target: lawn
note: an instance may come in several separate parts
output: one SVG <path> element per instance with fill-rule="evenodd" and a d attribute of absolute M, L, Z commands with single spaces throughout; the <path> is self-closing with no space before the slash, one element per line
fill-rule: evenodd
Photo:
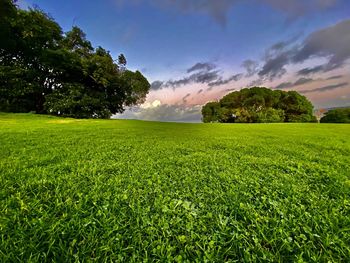
<path fill-rule="evenodd" d="M 126 120 L 78 120 L 28 114 L 0 114 L 0 262 L 203 262 L 293 262 L 350 262 L 350 125 L 328 124 L 193 124 L 149 122 Z"/>

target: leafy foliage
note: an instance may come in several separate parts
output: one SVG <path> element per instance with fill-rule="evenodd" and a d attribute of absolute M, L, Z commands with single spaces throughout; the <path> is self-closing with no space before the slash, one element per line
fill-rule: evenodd
<path fill-rule="evenodd" d="M 219 102 L 210 102 L 202 108 L 203 122 L 239 122 L 243 123 L 270 122 L 317 122 L 316 117 L 313 116 L 313 106 L 306 98 L 295 91 L 291 91 L 287 92 L 278 90 L 273 90 L 261 87 L 255 87 L 251 88 L 247 88 L 230 93 L 222 98 Z"/>
<path fill-rule="evenodd" d="M 327 111 L 323 117 L 320 120 L 321 123 L 350 123 L 350 108 L 341 108 L 337 109 L 334 109 Z"/>
<path fill-rule="evenodd" d="M 10 112 L 25 112 L 34 111 L 38 113 L 47 113 L 65 116 L 84 118 L 109 118 L 111 114 L 123 112 L 125 107 L 137 104 L 144 100 L 149 90 L 150 85 L 145 77 L 139 72 L 131 72 L 126 69 L 126 57 L 120 54 L 117 65 L 110 54 L 101 47 L 93 48 L 91 44 L 86 38 L 85 34 L 79 27 L 73 27 L 71 31 L 64 34 L 58 24 L 50 17 L 39 9 L 32 9 L 28 11 L 18 9 L 11 1 L 1 0 L 1 5 L 6 11 L 6 15 L 0 16 L 0 34 L 5 40 L 0 43 L 0 110 Z"/>
<path fill-rule="evenodd" d="M 0 262 L 233 262 L 350 262 L 350 183 L 349 179 L 350 131 L 348 125 L 338 124 L 282 124 L 258 125 L 188 124 L 109 120 L 79 120 L 49 116 L 18 114 L 0 114 Z"/>

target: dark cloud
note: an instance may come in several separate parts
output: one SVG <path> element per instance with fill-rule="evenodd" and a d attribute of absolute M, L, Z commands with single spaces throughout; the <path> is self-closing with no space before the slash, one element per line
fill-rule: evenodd
<path fill-rule="evenodd" d="M 324 71 L 326 71 L 343 66 L 345 61 L 350 58 L 350 20 L 346 20 L 337 24 L 321 30 L 315 32 L 309 35 L 304 42 L 302 46 L 298 51 L 293 58 L 293 62 L 296 63 L 304 62 L 306 60 L 310 58 L 317 57 L 322 57 L 329 58 L 328 62 L 325 66 Z"/>
<path fill-rule="evenodd" d="M 188 99 L 191 95 L 191 93 L 186 94 L 182 99 L 182 101 L 185 105 L 187 102 L 187 97 Z"/>
<path fill-rule="evenodd" d="M 298 91 L 303 94 L 315 92 L 323 92 L 333 90 L 338 88 L 342 88 L 350 86 L 348 82 L 343 82 L 338 84 L 325 86 L 323 87 L 310 90 L 304 90 Z"/>
<path fill-rule="evenodd" d="M 225 92 L 230 92 L 236 90 L 233 88 L 229 89 L 225 89 Z"/>
<path fill-rule="evenodd" d="M 199 83 L 203 84 L 207 83 L 207 84 L 217 80 L 220 79 L 219 70 L 213 70 L 217 68 L 214 64 L 210 63 L 198 63 L 193 66 L 186 71 L 189 73 L 193 73 L 188 76 L 183 77 L 182 79 L 174 80 L 170 80 L 162 84 L 162 88 L 169 87 L 173 88 L 174 89 L 179 87 L 180 86 L 186 85 L 192 83 Z"/>
<path fill-rule="evenodd" d="M 250 77 L 257 73 L 259 79 L 252 81 L 249 86 L 256 86 L 260 85 L 267 80 L 271 81 L 282 76 L 287 72 L 286 65 L 301 63 L 308 59 L 315 58 L 325 58 L 329 61 L 324 65 L 319 65 L 314 67 L 301 69 L 296 74 L 300 76 L 305 76 L 317 73 L 329 71 L 343 66 L 346 60 L 350 58 L 350 20 L 346 20 L 335 25 L 315 32 L 311 34 L 298 46 L 294 44 L 297 38 L 293 38 L 289 40 L 276 43 L 266 50 L 262 67 L 258 71 L 258 65 L 256 61 L 249 60 L 244 61 L 242 65 L 247 71 L 246 77 Z M 241 74 L 235 74 L 226 79 L 221 76 L 220 72 L 215 64 L 207 62 L 202 62 L 194 65 L 186 70 L 189 75 L 177 80 L 170 80 L 165 82 L 157 81 L 152 84 L 152 89 L 171 88 L 175 89 L 180 86 L 195 83 L 206 84 L 209 86 L 208 91 L 212 90 L 213 87 L 223 85 L 232 81 L 236 81 L 244 76 Z M 282 83 L 275 88 L 282 89 L 303 84 L 313 80 L 306 78 L 301 78 L 299 83 Z"/>
<path fill-rule="evenodd" d="M 248 87 L 259 86 L 263 84 L 263 80 L 261 79 L 262 78 L 258 79 L 251 81 L 248 85 Z"/>
<path fill-rule="evenodd" d="M 249 59 L 244 61 L 243 60 L 242 67 L 245 68 L 247 73 L 246 72 L 246 77 L 250 77 L 254 75 L 258 72 L 258 69 L 259 63 L 255 61 Z"/>
<path fill-rule="evenodd" d="M 196 93 L 199 94 L 203 92 L 203 89 L 201 89 Z"/>
<path fill-rule="evenodd" d="M 215 64 L 209 63 L 196 63 L 196 64 L 192 66 L 192 67 L 187 70 L 187 73 L 191 73 L 191 72 L 200 70 L 203 71 L 208 71 L 212 70 L 216 68 Z"/>
<path fill-rule="evenodd" d="M 283 52 L 281 53 L 276 55 L 275 57 L 267 59 L 263 67 L 258 73 L 259 76 L 264 79 L 268 78 L 271 81 L 276 78 L 280 78 L 282 76 L 287 72 L 285 68 L 285 66 L 289 63 L 290 57 L 290 56 L 289 52 Z"/>
<path fill-rule="evenodd" d="M 169 80 L 165 82 L 163 81 L 156 81 L 152 83 L 151 88 L 154 90 L 158 90 L 164 88 L 171 88 L 175 89 L 181 86 L 193 83 L 208 84 L 209 87 L 219 86 L 228 83 L 232 81 L 236 81 L 242 78 L 244 74 L 237 74 L 233 75 L 226 79 L 223 78 L 220 74 L 220 70 L 218 70 L 214 63 L 197 63 L 191 67 L 187 71 L 187 73 L 192 73 L 180 79 L 174 80 Z"/>
<path fill-rule="evenodd" d="M 171 88 L 175 89 L 181 86 L 183 86 L 192 83 L 200 83 L 204 84 L 205 83 L 209 83 L 216 80 L 220 78 L 219 73 L 219 71 L 209 71 L 211 72 L 201 71 L 203 72 L 199 72 L 189 75 L 191 76 L 186 76 L 181 79 L 175 80 L 169 80 L 165 82 L 163 81 L 156 81 L 151 84 L 151 89 L 156 90 L 162 89 L 165 88 Z"/>
<path fill-rule="evenodd" d="M 302 69 L 297 72 L 297 75 L 308 75 L 316 73 L 323 72 L 324 70 L 324 66 L 322 65 L 318 65 L 320 66 L 316 66 L 311 68 L 308 68 L 310 67 Z"/>
<path fill-rule="evenodd" d="M 213 90 L 213 86 L 212 86 L 208 88 L 207 87 L 206 91 L 210 91 Z"/>
<path fill-rule="evenodd" d="M 332 76 L 326 79 L 329 80 L 339 79 L 343 77 L 343 75 L 335 75 L 337 76 Z"/>
<path fill-rule="evenodd" d="M 315 81 L 313 80 L 315 79 L 307 78 L 301 78 L 299 79 L 293 83 L 291 82 L 284 82 L 275 87 L 275 89 L 284 89 L 291 88 L 295 86 L 301 85 L 311 82 Z"/>
<path fill-rule="evenodd" d="M 212 71 L 210 72 L 200 72 L 196 74 L 192 75 L 191 74 L 191 79 L 196 83 L 209 83 L 220 78 L 219 75 L 219 71 Z"/>
<path fill-rule="evenodd" d="M 209 83 L 208 85 L 209 87 L 213 87 L 222 85 L 230 83 L 232 81 L 236 81 L 240 80 L 243 76 L 243 74 L 236 74 L 226 79 L 222 79 L 221 76 L 217 81 Z"/>
<path fill-rule="evenodd" d="M 305 68 L 296 73 L 299 75 L 306 75 L 321 72 L 326 72 L 343 66 L 346 60 L 350 58 L 350 20 L 346 20 L 337 24 L 315 32 L 311 34 L 304 40 L 300 46 L 296 47 L 290 47 L 290 44 L 294 41 L 280 42 L 267 49 L 265 57 L 265 63 L 258 74 L 260 78 L 272 80 L 283 76 L 286 72 L 285 66 L 292 64 L 301 63 L 309 59 L 318 57 L 328 59 L 328 62 L 324 65 L 317 66 L 313 68 Z"/>
<path fill-rule="evenodd" d="M 268 79 L 271 81 L 276 78 L 280 78 L 282 76 L 287 72 L 285 66 L 289 64 L 291 58 L 294 54 L 296 47 L 290 47 L 297 39 L 297 37 L 294 37 L 286 41 L 282 41 L 277 43 L 273 45 L 265 51 L 264 61 L 265 62 L 262 68 L 258 73 L 259 77 L 263 79 Z"/>
<path fill-rule="evenodd" d="M 165 87 L 170 87 L 174 89 L 179 87 L 180 86 L 186 85 L 192 83 L 200 83 L 202 84 L 209 83 L 216 80 L 220 78 L 219 73 L 219 71 L 212 71 L 208 72 L 206 71 L 202 71 L 183 78 L 182 79 L 174 80 L 170 80 L 166 82 L 162 85 L 163 89 Z"/>
<path fill-rule="evenodd" d="M 293 83 L 289 82 L 284 82 L 280 84 L 275 87 L 275 89 L 286 89 L 292 87 L 293 87 Z"/>
<path fill-rule="evenodd" d="M 297 80 L 294 84 L 295 86 L 302 85 L 307 83 L 315 81 L 313 80 L 315 79 L 307 78 L 301 78 Z"/>
<path fill-rule="evenodd" d="M 162 85 L 165 83 L 161 81 L 154 81 L 151 85 L 151 90 L 157 90 L 162 89 Z"/>
<path fill-rule="evenodd" d="M 299 37 L 294 37 L 285 41 L 281 41 L 274 44 L 265 51 L 265 60 L 269 60 L 274 58 L 280 55 L 282 55 L 286 53 L 288 54 L 292 54 L 291 51 L 290 46 L 294 43 L 295 43 L 298 38 Z"/>

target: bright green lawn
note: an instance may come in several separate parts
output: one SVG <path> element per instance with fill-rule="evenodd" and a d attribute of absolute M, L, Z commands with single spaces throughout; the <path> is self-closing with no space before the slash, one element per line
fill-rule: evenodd
<path fill-rule="evenodd" d="M 112 262 L 170 262 L 175 261 L 196 262 L 274 261 L 288 262 L 300 260 L 307 262 L 350 262 L 350 125 L 306 124 L 188 124 L 114 120 L 77 120 L 25 114 L 0 114 L 0 262 Z"/>

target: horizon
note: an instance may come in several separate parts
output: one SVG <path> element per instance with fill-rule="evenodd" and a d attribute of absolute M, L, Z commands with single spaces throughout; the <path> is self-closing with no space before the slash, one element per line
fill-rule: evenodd
<path fill-rule="evenodd" d="M 350 13 L 350 3 L 345 0 L 311 0 L 306 2 L 295 0 L 283 2 L 268 0 L 261 1 L 253 0 L 244 2 L 223 0 L 173 1 L 140 0 L 136 1 L 114 0 L 101 1 L 97 4 L 84 2 L 79 0 L 62 3 L 51 1 L 22 1 L 18 3 L 21 8 L 37 6 L 50 15 L 60 24 L 66 33 L 74 24 L 82 28 L 95 47 L 104 46 L 116 58 L 121 53 L 125 54 L 130 70 L 140 70 L 147 78 L 152 86 L 145 103 L 114 116 L 119 118 L 179 122 L 192 122 L 201 120 L 200 108 L 207 102 L 219 99 L 231 91 L 253 86 L 265 86 L 273 89 L 296 90 L 309 99 L 316 109 L 350 106 Z"/>

